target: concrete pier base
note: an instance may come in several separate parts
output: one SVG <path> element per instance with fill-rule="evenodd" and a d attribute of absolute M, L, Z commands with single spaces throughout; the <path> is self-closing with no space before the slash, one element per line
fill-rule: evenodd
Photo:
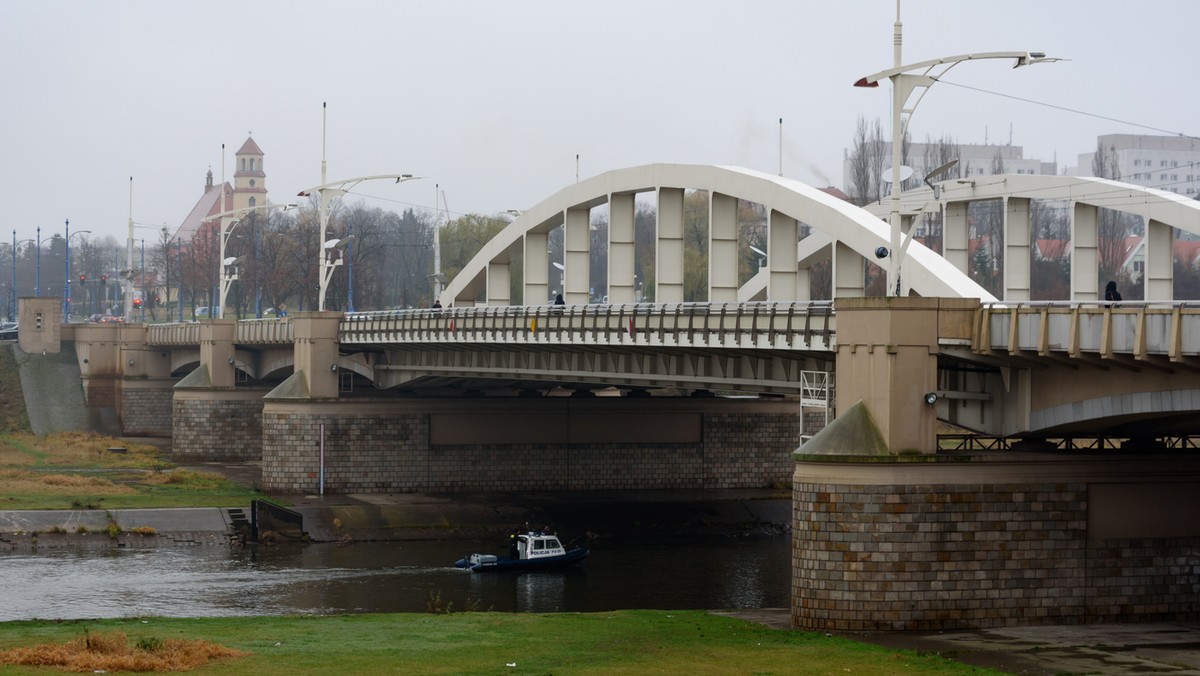
<path fill-rule="evenodd" d="M 1200 453 L 1184 452 L 1157 456 L 1062 454 L 951 455 L 878 458 L 799 458 L 794 475 L 792 622 L 795 628 L 811 630 L 939 630 L 1079 623 L 1197 620 L 1200 616 L 1200 470 Z"/>

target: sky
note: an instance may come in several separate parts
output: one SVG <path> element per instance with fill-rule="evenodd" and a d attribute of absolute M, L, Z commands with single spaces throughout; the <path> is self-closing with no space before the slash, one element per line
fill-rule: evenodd
<path fill-rule="evenodd" d="M 782 161 L 784 175 L 817 186 L 842 186 L 842 160 L 860 117 L 890 126 L 890 87 L 854 88 L 855 79 L 892 67 L 894 0 L 606 0 L 488 1 L 462 0 L 204 0 L 46 0 L 6 3 L 0 30 L 0 119 L 2 240 L 71 228 L 125 240 L 131 208 L 137 236 L 150 240 L 163 225 L 175 230 L 202 194 L 206 171 L 232 182 L 233 154 L 250 134 L 263 151 L 269 200 L 281 203 L 320 183 L 323 102 L 329 180 L 411 172 L 420 181 L 362 183 L 348 199 L 391 210 L 433 209 L 439 190 L 450 216 L 527 209 L 573 182 L 605 171 L 658 162 L 736 165 L 776 174 Z M 960 143 L 1014 143 L 1029 157 L 1071 166 L 1105 133 L 1200 134 L 1194 31 L 1200 24 L 1200 3 L 1163 0 L 1006 0 L 1002 2 L 907 0 L 901 7 L 904 64 L 964 53 L 1028 50 L 1070 60 L 1013 70 L 1007 60 L 958 65 L 921 100 L 910 125 L 914 140 L 951 135 Z"/>

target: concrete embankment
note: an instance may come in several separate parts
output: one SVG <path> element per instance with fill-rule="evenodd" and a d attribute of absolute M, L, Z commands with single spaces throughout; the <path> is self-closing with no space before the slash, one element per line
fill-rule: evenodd
<path fill-rule="evenodd" d="M 659 491 L 586 494 L 477 494 L 473 495 L 425 494 L 309 497 L 299 499 L 289 508 L 303 516 L 303 529 L 312 541 L 360 541 L 494 538 L 526 524 L 535 527 L 549 526 L 570 537 L 593 538 L 620 536 L 770 535 L 788 532 L 790 521 L 790 497 L 784 491 Z M 101 546 L 138 547 L 165 545 L 226 544 L 237 527 L 232 513 L 249 506 L 227 508 L 0 511 L 0 550 L 18 551 L 32 548 Z"/>

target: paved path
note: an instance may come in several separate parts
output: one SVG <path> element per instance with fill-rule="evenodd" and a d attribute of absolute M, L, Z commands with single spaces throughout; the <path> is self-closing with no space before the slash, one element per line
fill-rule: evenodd
<path fill-rule="evenodd" d="M 205 508 L 82 510 L 46 510 L 0 511 L 0 533 L 39 532 L 45 533 L 56 527 L 73 533 L 81 526 L 90 531 L 100 531 L 108 527 L 109 514 L 123 531 L 146 526 L 152 527 L 161 532 L 183 531 L 190 532 L 227 531 L 228 523 L 222 508 L 211 507 Z"/>
<path fill-rule="evenodd" d="M 892 648 L 940 654 L 967 664 L 1000 670 L 1008 673 L 1041 676 L 1076 674 L 1118 675 L 1147 674 L 1178 676 L 1200 676 L 1200 622 L 1164 622 L 1158 623 L 1023 627 L 937 632 L 909 632 L 837 633 L 842 637 Z M 790 629 L 790 610 L 774 608 L 719 613 L 781 629 Z"/>

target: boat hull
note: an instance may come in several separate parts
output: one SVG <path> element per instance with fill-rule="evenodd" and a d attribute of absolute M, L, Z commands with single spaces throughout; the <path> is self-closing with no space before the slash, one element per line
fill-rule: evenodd
<path fill-rule="evenodd" d="M 493 572 L 543 570 L 567 567 L 579 564 L 588 556 L 589 550 L 584 547 L 577 547 L 566 551 L 563 555 L 528 559 L 518 559 L 503 557 L 474 557 L 480 560 L 473 562 L 471 555 L 454 563 L 457 568 L 464 568 L 476 572 Z"/>

